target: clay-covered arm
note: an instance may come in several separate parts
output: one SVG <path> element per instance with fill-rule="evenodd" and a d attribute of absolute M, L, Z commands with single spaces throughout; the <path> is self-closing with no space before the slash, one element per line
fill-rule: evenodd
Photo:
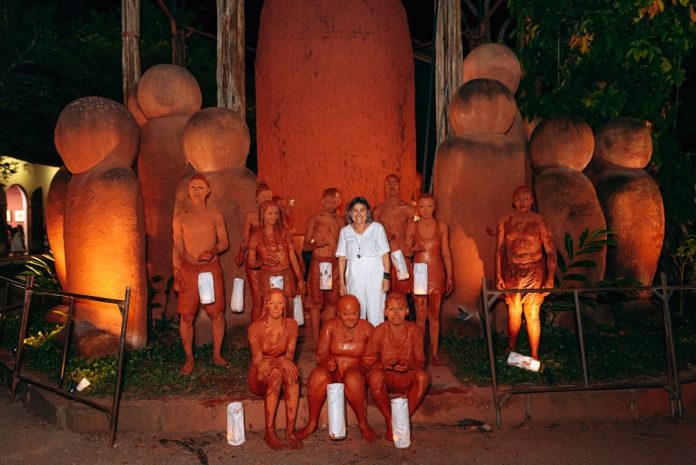
<path fill-rule="evenodd" d="M 269 367 L 268 361 L 264 360 L 261 340 L 260 335 L 261 327 L 256 324 L 249 325 L 248 334 L 248 340 L 251 353 L 251 363 L 256 366 L 259 372 L 266 371 Z"/>
<path fill-rule="evenodd" d="M 254 269 L 260 269 L 262 264 L 258 258 L 258 244 L 257 235 L 253 235 L 249 241 L 249 247 L 247 251 L 247 256 L 248 264 L 249 268 Z"/>
<path fill-rule="evenodd" d="M 294 245 L 292 234 L 288 230 L 287 236 L 287 240 L 288 254 L 291 266 L 296 277 L 297 283 L 297 294 L 303 296 L 305 287 L 303 270 L 300 265 Z"/>
<path fill-rule="evenodd" d="M 413 251 L 414 244 L 415 230 L 415 222 L 410 222 L 406 230 L 406 233 L 404 243 L 402 246 L 402 250 L 405 256 L 410 257 L 414 255 L 415 251 Z"/>
<path fill-rule="evenodd" d="M 505 285 L 502 274 L 502 255 L 505 251 L 505 231 L 504 222 L 502 219 L 497 226 L 497 238 L 495 258 L 495 267 L 496 287 L 499 289 L 504 289 Z"/>
<path fill-rule="evenodd" d="M 382 254 L 382 261 L 383 265 L 384 273 L 389 273 L 390 269 L 390 256 L 389 252 Z M 382 279 L 381 290 L 384 293 L 388 292 L 390 285 L 390 279 L 385 277 Z"/>
<path fill-rule="evenodd" d="M 332 336 L 332 332 L 331 329 L 332 325 L 326 323 L 321 329 L 317 346 L 316 353 L 316 366 L 321 367 L 328 369 L 331 371 L 328 366 L 328 361 L 332 358 L 330 354 L 330 344 Z"/>
<path fill-rule="evenodd" d="M 378 364 L 379 360 L 379 355 L 376 349 L 376 345 L 375 336 L 376 331 L 370 326 L 367 338 L 368 338 L 365 350 L 361 359 L 361 365 L 368 370 L 374 367 Z"/>
<path fill-rule="evenodd" d="M 198 259 L 199 261 L 208 262 L 212 260 L 214 256 L 219 254 L 227 250 L 229 246 L 228 237 L 224 218 L 221 213 L 217 212 L 214 217 L 216 232 L 216 243 L 214 247 L 205 251 L 199 255 Z"/>
<path fill-rule="evenodd" d="M 252 218 L 251 214 L 247 214 L 244 219 L 242 241 L 236 258 L 235 259 L 237 266 L 242 266 L 244 262 L 244 256 L 247 251 L 247 248 L 250 240 L 250 236 L 252 223 Z"/>
<path fill-rule="evenodd" d="M 346 294 L 345 272 L 346 270 L 346 256 L 338 256 L 338 276 L 339 294 L 342 296 Z"/>
<path fill-rule="evenodd" d="M 173 224 L 173 251 L 172 255 L 174 278 L 174 290 L 178 292 L 185 292 L 184 284 L 180 274 L 183 258 L 184 249 L 183 248 L 183 233 L 179 217 L 178 215 L 174 217 Z"/>
<path fill-rule="evenodd" d="M 441 231 L 441 253 L 446 273 L 446 294 L 452 293 L 453 285 L 453 272 L 452 257 L 449 242 L 449 229 L 447 225 L 444 221 L 440 221 Z"/>
<path fill-rule="evenodd" d="M 546 254 L 546 281 L 544 285 L 545 288 L 554 288 L 554 279 L 557 262 L 557 256 L 555 247 L 553 243 L 551 230 L 547 222 L 544 220 L 541 225 L 541 231 L 543 247 Z"/>
<path fill-rule="evenodd" d="M 315 225 L 316 221 L 314 217 L 309 219 L 309 220 L 305 229 L 306 233 L 304 237 L 303 245 L 302 249 L 305 251 L 313 251 L 317 247 L 314 236 L 315 232 Z"/>
<path fill-rule="evenodd" d="M 424 339 L 423 331 L 420 327 L 416 327 L 414 332 L 415 338 L 413 349 L 413 356 L 408 365 L 409 369 L 416 370 L 423 369 L 425 364 L 424 345 L 423 343 Z"/>

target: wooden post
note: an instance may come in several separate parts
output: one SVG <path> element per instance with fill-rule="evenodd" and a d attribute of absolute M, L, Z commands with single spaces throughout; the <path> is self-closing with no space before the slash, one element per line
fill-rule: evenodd
<path fill-rule="evenodd" d="M 155 2 L 165 15 L 169 22 L 172 39 L 172 64 L 183 67 L 185 67 L 185 35 L 184 31 L 179 31 L 176 18 L 165 4 L 163 0 L 155 0 Z"/>
<path fill-rule="evenodd" d="M 439 4 L 437 11 L 436 39 L 435 46 L 436 50 L 435 65 L 436 78 L 435 83 L 436 109 L 436 127 L 437 137 L 436 142 L 438 147 L 451 133 L 447 111 L 451 97 L 456 91 L 463 79 L 463 65 L 461 27 L 461 6 L 459 1 L 438 0 Z"/>
<path fill-rule="evenodd" d="M 129 94 L 138 82 L 141 72 L 140 54 L 139 50 L 140 20 L 140 0 L 122 0 L 122 80 L 124 104 L 127 104 Z"/>
<path fill-rule="evenodd" d="M 236 112 L 245 120 L 245 55 L 244 0 L 216 0 L 217 6 L 217 96 L 218 106 L 230 109 Z"/>

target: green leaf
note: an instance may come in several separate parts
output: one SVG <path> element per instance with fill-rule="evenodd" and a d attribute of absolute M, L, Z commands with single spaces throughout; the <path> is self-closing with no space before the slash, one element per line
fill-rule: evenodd
<path fill-rule="evenodd" d="M 573 240 L 570 234 L 566 233 L 564 237 L 564 243 L 567 254 L 569 259 L 572 260 L 574 257 L 574 251 Z"/>
<path fill-rule="evenodd" d="M 566 268 L 565 259 L 564 259 L 562 254 L 558 250 L 557 253 L 557 269 L 564 273 L 566 272 Z"/>
<path fill-rule="evenodd" d="M 589 229 L 585 229 L 581 234 L 579 238 L 579 248 L 580 246 L 581 250 L 584 245 L 589 233 Z"/>
<path fill-rule="evenodd" d="M 583 275 L 579 274 L 568 274 L 563 276 L 562 281 L 578 281 L 583 282 L 587 281 L 587 277 Z"/>
<path fill-rule="evenodd" d="M 569 265 L 569 268 L 593 268 L 597 266 L 597 263 L 593 261 L 589 260 L 581 260 L 583 261 L 578 261 L 574 262 Z"/>

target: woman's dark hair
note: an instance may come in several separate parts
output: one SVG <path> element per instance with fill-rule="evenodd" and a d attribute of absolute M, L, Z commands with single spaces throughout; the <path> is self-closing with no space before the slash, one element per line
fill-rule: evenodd
<path fill-rule="evenodd" d="M 353 222 L 350 214 L 353 207 L 357 204 L 364 204 L 367 210 L 367 215 L 366 224 L 373 222 L 372 210 L 367 200 L 364 197 L 358 196 L 352 199 L 348 204 L 345 212 L 347 224 L 352 224 Z"/>

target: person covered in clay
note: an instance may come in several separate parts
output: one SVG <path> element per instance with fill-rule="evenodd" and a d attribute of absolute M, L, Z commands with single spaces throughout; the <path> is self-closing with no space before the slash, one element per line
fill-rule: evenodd
<path fill-rule="evenodd" d="M 424 368 L 423 332 L 419 325 L 405 320 L 409 310 L 406 298 L 403 294 L 392 293 L 387 296 L 384 309 L 386 321 L 374 329 L 370 352 L 374 353 L 378 360 L 376 366 L 369 371 L 367 378 L 370 395 L 385 419 L 386 429 L 385 440 L 393 441 L 392 418 L 390 402 L 390 394 L 405 395 L 408 401 L 409 415 L 413 415 L 424 397 L 429 383 L 429 376 Z"/>
<path fill-rule="evenodd" d="M 384 226 L 388 239 L 391 252 L 402 250 L 405 242 L 407 228 L 409 224 L 413 222 L 415 212 L 412 204 L 401 199 L 400 194 L 400 179 L 397 174 L 391 173 L 385 179 L 385 198 L 383 203 L 378 205 L 374 209 L 374 218 Z M 391 278 L 390 291 L 405 294 L 411 293 L 410 279 L 405 279 L 399 282 L 394 266 L 391 266 Z"/>
<path fill-rule="evenodd" d="M 372 219 L 372 211 L 365 197 L 355 197 L 349 202 L 346 214 L 347 225 L 341 229 L 335 254 L 338 258 L 339 275 L 338 279 L 340 295 L 353 295 L 360 301 L 361 318 L 367 319 L 374 327 L 384 321 L 384 315 L 383 311 L 385 294 L 390 288 L 390 268 L 389 243 L 383 226 Z"/>
<path fill-rule="evenodd" d="M 181 375 L 190 375 L 194 367 L 193 342 L 194 332 L 193 323 L 201 305 L 211 320 L 213 343 L 213 362 L 217 365 L 225 367 L 231 366 L 220 356 L 225 330 L 224 309 L 225 311 L 224 282 L 218 255 L 228 249 L 228 238 L 224 218 L 218 210 L 206 205 L 206 200 L 210 192 L 209 182 L 203 175 L 197 174 L 190 178 L 188 185 L 189 204 L 173 218 L 173 237 L 174 241 L 173 252 L 174 289 L 178 294 L 178 312 L 180 316 L 179 329 L 186 360 L 180 371 Z M 200 304 L 198 283 L 199 273 L 212 272 L 215 302 L 204 305 Z"/>
<path fill-rule="evenodd" d="M 309 419 L 307 425 L 297 434 L 300 439 L 306 438 L 317 429 L 321 409 L 326 399 L 328 383 L 343 382 L 345 395 L 348 403 L 354 411 L 362 437 L 369 442 L 376 440 L 376 433 L 367 423 L 366 386 L 366 375 L 376 361 L 375 355 L 369 352 L 370 343 L 373 327 L 370 323 L 360 318 L 360 304 L 357 298 L 351 295 L 344 295 L 338 299 L 337 317 L 327 322 L 321 329 L 316 355 L 316 368 L 311 372 L 307 384 Z"/>
<path fill-rule="evenodd" d="M 448 226 L 444 221 L 434 218 L 434 213 L 437 207 L 437 203 L 434 197 L 428 193 L 423 193 L 417 203 L 417 208 L 419 220 L 412 223 L 407 227 L 404 249 L 405 254 L 413 257 L 413 263 L 427 263 L 428 282 L 426 295 L 414 295 L 416 314 L 416 322 L 423 332 L 427 322 L 429 327 L 431 364 L 439 366 L 441 362 L 438 355 L 439 349 L 440 310 L 443 298 L 453 290 L 452 265 L 452 258 L 449 245 L 448 232 Z"/>
<path fill-rule="evenodd" d="M 295 424 L 299 399 L 299 371 L 293 362 L 298 334 L 298 325 L 293 319 L 284 317 L 286 310 L 283 292 L 279 289 L 271 289 L 263 296 L 263 309 L 260 317 L 248 327 L 248 340 L 251 352 L 251 360 L 248 373 L 248 385 L 251 392 L 264 398 L 264 406 L 265 428 L 264 439 L 269 447 L 276 450 L 282 448 L 284 444 L 277 435 L 275 429 L 275 420 L 281 389 L 284 391 L 286 412 L 286 438 L 291 448 L 297 449 L 302 447 L 302 442 L 296 435 Z"/>
<path fill-rule="evenodd" d="M 528 289 L 553 288 L 557 257 L 550 228 L 544 218 L 531 210 L 534 199 L 532 190 L 527 186 L 519 186 L 513 193 L 512 202 L 514 211 L 499 220 L 497 228 L 497 243 L 495 259 L 496 285 L 498 289 Z M 516 348 L 518 335 L 524 313 L 532 358 L 539 360 L 538 350 L 541 330 L 539 315 L 540 307 L 547 293 L 511 293 L 505 295 L 505 301 L 508 307 L 508 350 L 513 352 Z"/>
<path fill-rule="evenodd" d="M 323 191 L 321 200 L 323 209 L 308 220 L 303 246 L 303 251 L 311 251 L 311 258 L 307 283 L 307 297 L 304 306 L 310 310 L 310 329 L 316 345 L 319 337 L 320 316 L 325 323 L 335 317 L 337 301 L 339 296 L 338 275 L 338 260 L 335 255 L 340 230 L 345 224 L 344 218 L 336 212 L 341 202 L 340 192 L 335 188 L 328 188 Z M 321 288 L 321 276 L 322 262 L 325 270 L 330 265 L 332 276 L 324 278 L 330 282 L 330 289 L 325 290 Z"/>
<path fill-rule="evenodd" d="M 273 201 L 269 200 L 261 203 L 258 217 L 259 227 L 252 232 L 249 242 L 248 257 L 248 267 L 260 270 L 257 282 L 251 284 L 257 286 L 257 294 L 262 296 L 272 287 L 281 287 L 285 296 L 286 309 L 290 311 L 292 300 L 295 294 L 303 295 L 304 291 L 303 275 L 294 250 L 293 238 L 289 231 L 281 226 L 279 208 Z M 252 308 L 251 321 L 255 321 L 260 317 L 261 307 L 256 305 Z"/>

